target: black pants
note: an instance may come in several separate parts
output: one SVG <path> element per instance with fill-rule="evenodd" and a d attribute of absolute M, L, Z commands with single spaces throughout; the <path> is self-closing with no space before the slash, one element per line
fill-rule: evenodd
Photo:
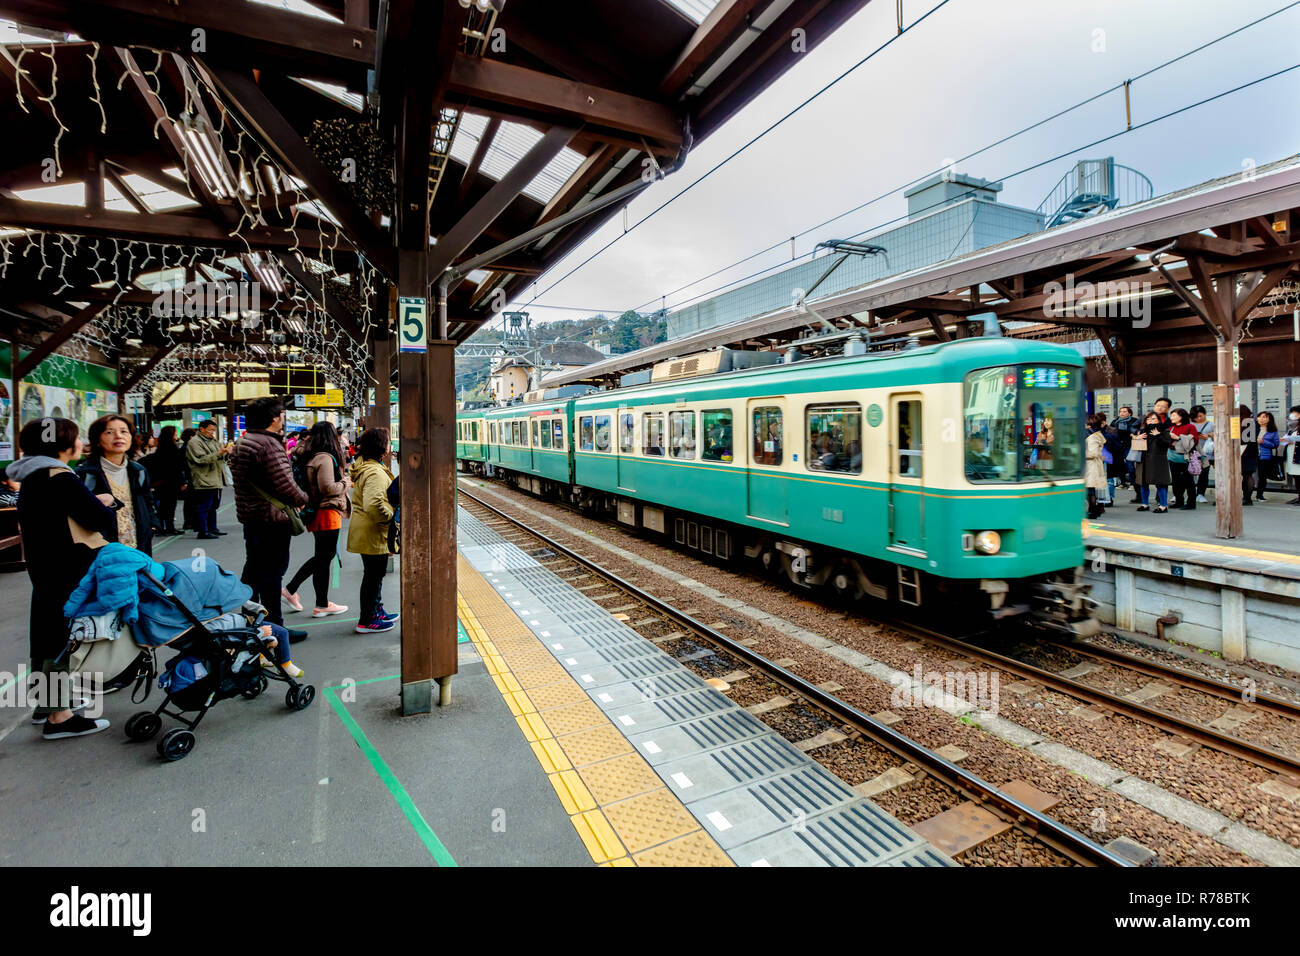
<path fill-rule="evenodd" d="M 328 590 L 331 566 L 336 556 L 340 529 L 313 532 L 314 542 L 314 554 L 301 566 L 287 586 L 288 591 L 296 593 L 300 585 L 310 576 L 313 580 L 315 595 L 315 608 L 325 608 L 329 602 Z"/>
<path fill-rule="evenodd" d="M 1209 474 L 1213 463 L 1203 458 L 1202 459 L 1202 470 L 1196 478 L 1195 489 L 1197 497 L 1204 497 L 1208 488 Z"/>
<path fill-rule="evenodd" d="M 1256 484 L 1256 471 L 1244 472 L 1242 476 L 1242 483 L 1243 503 L 1250 503 L 1253 496 L 1253 492 Z"/>
<path fill-rule="evenodd" d="M 246 551 L 246 562 L 240 579 L 253 590 L 252 600 L 267 608 L 266 622 L 282 625 L 281 592 L 284 576 L 289 564 L 291 535 L 289 523 L 279 524 L 246 524 L 243 529 Z"/>
<path fill-rule="evenodd" d="M 191 488 L 183 492 L 181 498 L 183 506 L 183 528 L 188 529 L 197 530 L 197 491 Z"/>
<path fill-rule="evenodd" d="M 192 492 L 195 503 L 195 530 L 201 533 L 213 533 L 216 529 L 215 515 L 219 498 L 219 491 L 215 489 L 197 489 Z"/>
<path fill-rule="evenodd" d="M 1194 486 L 1186 463 L 1170 462 L 1172 477 L 1173 499 L 1171 505 L 1175 507 L 1194 507 L 1196 502 Z"/>
<path fill-rule="evenodd" d="M 157 505 L 157 519 L 162 530 L 175 530 L 175 511 L 178 498 L 178 491 L 174 489 L 160 488 L 155 493 Z"/>
<path fill-rule="evenodd" d="M 382 603 L 382 582 L 386 573 L 389 555 L 385 554 L 376 555 L 362 554 L 363 574 L 360 589 L 359 621 L 364 624 L 374 620 Z"/>

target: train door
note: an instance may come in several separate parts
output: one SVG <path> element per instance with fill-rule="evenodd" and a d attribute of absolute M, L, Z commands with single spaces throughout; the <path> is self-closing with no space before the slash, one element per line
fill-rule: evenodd
<path fill-rule="evenodd" d="M 542 466 L 541 456 L 538 450 L 540 447 L 540 437 L 539 432 L 541 423 L 538 418 L 534 417 L 530 420 L 529 455 L 530 468 L 536 474 Z"/>
<path fill-rule="evenodd" d="M 890 472 L 889 526 L 890 547 L 921 555 L 925 554 L 924 526 L 922 396 L 916 393 L 891 395 L 890 440 L 889 452 Z"/>
<path fill-rule="evenodd" d="M 747 514 L 752 517 L 788 525 L 787 491 L 788 479 L 778 470 L 785 460 L 786 448 L 786 431 L 789 425 L 786 419 L 784 398 L 751 399 L 748 404 L 750 462 L 747 471 Z"/>
<path fill-rule="evenodd" d="M 617 453 L 617 484 L 620 489 L 635 490 L 634 478 L 635 472 L 635 415 L 630 408 L 619 408 L 617 414 L 617 432 L 618 436 Z"/>

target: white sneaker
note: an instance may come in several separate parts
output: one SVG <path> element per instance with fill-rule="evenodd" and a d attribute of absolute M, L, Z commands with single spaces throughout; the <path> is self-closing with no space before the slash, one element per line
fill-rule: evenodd
<path fill-rule="evenodd" d="M 1208 503 L 1208 499 L 1203 495 L 1198 495 L 1196 499 L 1197 503 L 1201 503 L 1203 504 Z"/>

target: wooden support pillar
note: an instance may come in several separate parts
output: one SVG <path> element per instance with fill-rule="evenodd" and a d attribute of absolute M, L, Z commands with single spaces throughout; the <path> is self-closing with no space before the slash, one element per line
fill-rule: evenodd
<path fill-rule="evenodd" d="M 375 392 L 375 403 L 372 410 L 371 420 L 368 427 L 391 428 L 391 380 L 392 358 L 392 340 L 386 336 L 382 337 L 377 336 L 372 343 L 372 350 L 376 383 Z"/>
<path fill-rule="evenodd" d="M 401 713 L 407 715 L 431 712 L 435 679 L 441 687 L 440 702 L 446 702 L 446 682 L 456 671 L 456 560 L 454 446 L 454 342 L 430 340 L 427 353 L 403 352 L 399 355 L 400 440 L 399 457 L 402 505 L 401 616 Z M 398 287 L 402 296 L 423 297 L 428 293 L 427 257 L 422 250 L 398 250 Z M 430 304 L 427 314 L 431 316 L 437 304 Z"/>
<path fill-rule="evenodd" d="M 227 429 L 228 442 L 236 439 L 234 390 L 233 372 L 227 371 L 225 376 Z"/>
<path fill-rule="evenodd" d="M 1238 370 L 1233 358 L 1239 343 L 1239 329 L 1234 321 L 1229 334 L 1220 338 L 1217 347 L 1217 383 L 1214 388 L 1214 453 L 1216 521 L 1216 536 L 1222 538 L 1235 538 L 1241 535 L 1243 524 L 1242 500 L 1241 431 L 1237 400 Z"/>

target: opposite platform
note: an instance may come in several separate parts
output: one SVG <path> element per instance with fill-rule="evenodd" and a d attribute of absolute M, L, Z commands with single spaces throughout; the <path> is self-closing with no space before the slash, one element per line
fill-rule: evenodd
<path fill-rule="evenodd" d="M 463 509 L 458 513 L 462 593 L 471 619 L 469 629 L 520 727 L 592 855 L 603 863 L 855 866 L 942 866 L 954 863 L 664 652 Z"/>

